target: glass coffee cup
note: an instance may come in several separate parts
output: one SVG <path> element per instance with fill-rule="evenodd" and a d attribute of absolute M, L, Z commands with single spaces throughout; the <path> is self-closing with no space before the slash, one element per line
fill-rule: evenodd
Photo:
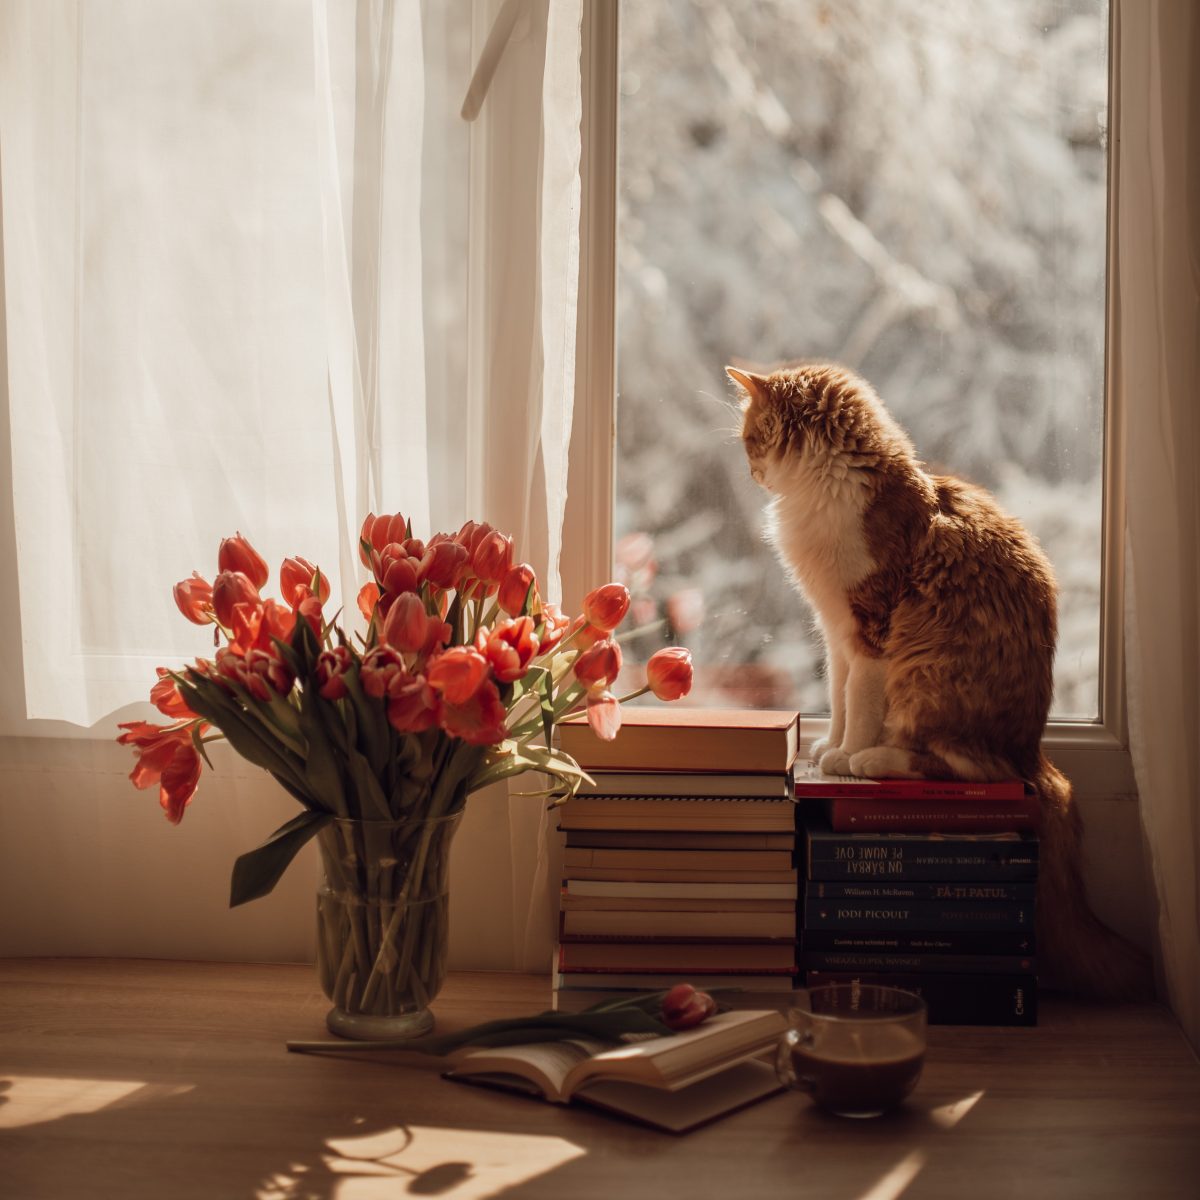
<path fill-rule="evenodd" d="M 915 1086 L 921 1074 L 925 1055 L 927 1018 L 925 1002 L 915 993 L 879 985 L 851 983 L 809 988 L 806 1002 L 789 1012 L 791 1026 L 780 1041 L 776 1057 L 776 1073 L 787 1087 L 808 1092 L 821 1108 L 839 1116 L 859 1118 L 878 1116 L 898 1106 Z"/>

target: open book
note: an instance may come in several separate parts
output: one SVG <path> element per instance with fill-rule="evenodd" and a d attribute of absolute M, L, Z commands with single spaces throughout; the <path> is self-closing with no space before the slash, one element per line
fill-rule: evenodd
<path fill-rule="evenodd" d="M 778 1011 L 741 1011 L 718 1014 L 694 1029 L 664 1037 L 643 1037 L 615 1046 L 587 1038 L 472 1050 L 459 1057 L 445 1078 L 531 1094 L 556 1103 L 580 1101 L 677 1134 L 782 1090 L 770 1065 L 757 1058 L 773 1048 L 786 1028 L 786 1018 Z"/>

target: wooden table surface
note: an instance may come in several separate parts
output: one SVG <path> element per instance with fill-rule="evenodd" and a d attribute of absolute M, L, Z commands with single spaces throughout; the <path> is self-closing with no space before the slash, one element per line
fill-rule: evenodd
<path fill-rule="evenodd" d="M 0 1196 L 17 1200 L 44 1198 L 368 1198 L 413 1195 L 581 1198 L 813 1197 L 822 1200 L 985 1200 L 990 1197 L 1189 1200 L 1200 1195 L 1200 1069 L 1168 1012 L 1157 1006 L 1091 1008 L 1045 999 L 1038 1029 L 932 1028 L 925 1074 L 907 1108 L 891 1117 L 855 1122 L 824 1116 L 799 1094 L 783 1094 L 678 1139 L 581 1108 L 564 1107 L 443 1081 L 433 1069 L 400 1063 L 395 1055 L 307 1056 L 285 1053 L 285 1039 L 323 1037 L 324 1002 L 310 967 L 92 960 L 0 960 Z M 453 975 L 434 1007 L 442 1030 L 546 1007 L 547 979 L 520 975 Z"/>

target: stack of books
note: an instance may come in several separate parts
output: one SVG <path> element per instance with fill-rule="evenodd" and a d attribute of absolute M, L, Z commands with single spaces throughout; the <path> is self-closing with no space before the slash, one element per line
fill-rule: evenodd
<path fill-rule="evenodd" d="M 797 774 L 796 791 L 805 833 L 805 881 L 800 960 L 807 986 L 855 982 L 888 984 L 918 992 L 926 999 L 932 1024 L 1036 1025 L 1037 1001 L 1034 920 L 1038 853 L 1036 796 L 1020 781 L 977 784 L 933 781 L 867 780 L 823 777 L 812 769 Z"/>
<path fill-rule="evenodd" d="M 645 708 L 626 710 L 620 735 L 609 743 L 595 738 L 585 723 L 567 722 L 558 727 L 562 746 L 596 780 L 558 810 L 566 841 L 554 983 L 554 1008 L 574 1011 L 606 998 L 690 982 L 699 987 L 736 989 L 737 1004 L 762 1005 L 765 997 L 789 998 L 796 982 L 796 908 L 799 892 L 792 766 L 799 746 L 797 712 Z"/>

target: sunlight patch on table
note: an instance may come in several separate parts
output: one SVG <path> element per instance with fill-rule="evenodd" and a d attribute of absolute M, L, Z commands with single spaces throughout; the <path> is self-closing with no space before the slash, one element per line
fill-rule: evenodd
<path fill-rule="evenodd" d="M 914 1150 L 864 1192 L 860 1193 L 856 1200 L 897 1200 L 924 1166 L 927 1158 L 926 1154 L 920 1150 Z"/>
<path fill-rule="evenodd" d="M 0 1129 L 10 1129 L 53 1121 L 65 1117 L 92 1114 L 108 1108 L 162 1099 L 191 1091 L 194 1084 L 158 1085 L 137 1081 L 49 1076 L 6 1075 L 0 1081 Z"/>
<path fill-rule="evenodd" d="M 984 1091 L 979 1091 L 958 1101 L 935 1108 L 930 1113 L 931 1120 L 942 1129 L 951 1129 L 961 1121 L 984 1095 Z"/>
<path fill-rule="evenodd" d="M 337 1200 L 364 1200 L 407 1193 L 439 1195 L 440 1200 L 482 1200 L 549 1172 L 585 1154 L 587 1150 L 562 1138 L 453 1128 L 407 1126 L 357 1137 L 328 1139 L 322 1158 L 325 1169 L 340 1180 L 332 1196 Z M 276 1184 L 286 1186 L 290 1181 L 278 1178 Z"/>

